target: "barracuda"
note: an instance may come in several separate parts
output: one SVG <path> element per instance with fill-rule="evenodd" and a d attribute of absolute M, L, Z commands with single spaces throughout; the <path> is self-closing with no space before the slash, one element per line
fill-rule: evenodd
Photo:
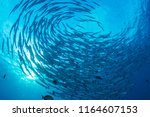
<path fill-rule="evenodd" d="M 128 50 L 132 44 L 130 43 L 134 40 L 130 40 L 123 35 L 129 34 L 129 30 L 125 29 L 122 32 L 115 35 L 107 30 L 101 21 L 101 15 L 97 14 L 95 15 L 96 10 L 101 8 L 101 5 L 98 0 L 66 0 L 62 2 L 61 0 L 21 0 L 10 12 L 9 17 L 15 13 L 19 12 L 9 31 L 9 35 L 7 39 L 2 41 L 2 51 L 4 53 L 6 46 L 8 50 L 8 54 L 11 51 L 13 55 L 14 50 L 17 50 L 17 56 L 18 54 L 20 68 L 25 74 L 30 76 L 35 77 L 35 82 L 43 87 L 48 90 L 52 88 L 58 89 L 54 93 L 65 99 L 114 99 L 115 97 L 119 100 L 122 95 L 124 95 L 128 93 L 124 90 L 133 87 L 132 83 L 128 85 L 129 78 L 129 74 L 128 72 L 136 66 L 135 60 L 137 60 L 138 54 L 133 54 L 134 48 Z M 104 17 L 108 14 L 103 13 Z M 110 25 L 109 23 L 105 25 Z M 62 91 L 61 93 L 58 91 Z"/>

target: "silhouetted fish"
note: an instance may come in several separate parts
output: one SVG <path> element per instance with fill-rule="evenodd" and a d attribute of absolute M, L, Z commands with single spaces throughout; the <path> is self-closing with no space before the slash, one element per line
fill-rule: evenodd
<path fill-rule="evenodd" d="M 150 81 L 147 79 L 144 81 L 148 83 Z"/>
<path fill-rule="evenodd" d="M 52 94 L 55 95 L 55 91 L 52 91 Z"/>
<path fill-rule="evenodd" d="M 17 50 L 18 54 L 20 67 L 24 73 L 30 75 L 35 74 L 38 80 L 34 81 L 39 85 L 47 89 L 55 88 L 58 89 L 51 93 L 50 95 L 42 96 L 42 99 L 47 100 L 51 100 L 54 98 L 52 96 L 57 94 L 62 95 L 63 93 L 67 99 L 66 92 L 70 94 L 72 99 L 78 97 L 81 99 L 93 99 L 99 97 L 99 99 L 107 99 L 111 93 L 107 92 L 112 92 L 111 97 L 115 97 L 123 94 L 125 85 L 129 87 L 126 82 L 125 78 L 120 78 L 124 72 L 121 73 L 116 71 L 121 71 L 123 67 L 127 68 L 129 63 L 124 62 L 126 66 L 120 66 L 119 64 L 115 63 L 115 68 L 113 62 L 113 59 L 122 60 L 116 56 L 116 52 L 119 53 L 120 44 L 112 45 L 114 39 L 109 42 L 110 34 L 103 34 L 103 26 L 99 20 L 96 20 L 95 15 L 91 15 L 93 10 L 94 9 L 100 7 L 99 1 L 98 3 L 94 0 L 88 1 L 90 0 L 68 0 L 68 2 L 60 2 L 60 0 L 23 0 L 15 6 L 9 14 L 13 14 L 15 11 L 19 11 L 15 14 L 16 20 L 12 25 L 7 42 L 2 41 L 2 51 L 6 50 L 5 49 L 5 42 L 9 53 L 9 48 L 13 55 L 13 50 Z M 107 72 L 112 75 L 113 79 L 110 83 L 105 82 L 103 76 L 107 76 Z M 94 79 L 98 85 L 90 86 L 91 82 L 90 77 L 93 77 L 93 71 L 94 73 Z M 113 91 L 110 89 L 117 89 L 116 87 L 118 84 L 118 92 Z M 98 27 L 88 30 L 92 25 Z M 118 51 L 112 52 L 112 49 L 107 46 L 110 45 L 113 49 Z M 104 85 L 99 85 L 99 81 Z M 103 73 L 102 77 L 98 74 Z M 91 92 L 91 88 L 95 90 Z M 89 23 L 89 26 L 84 26 Z M 88 67 L 92 65 L 92 68 Z M 117 75 L 111 73 L 117 73 Z M 116 69 L 112 69 L 113 67 Z M 108 85 L 110 88 L 108 89 Z M 63 91 L 59 93 L 59 91 Z"/>
<path fill-rule="evenodd" d="M 102 79 L 102 77 L 97 75 L 94 77 L 97 79 Z"/>
<path fill-rule="evenodd" d="M 4 74 L 3 79 L 5 79 L 6 78 L 6 74 Z"/>
<path fill-rule="evenodd" d="M 8 55 L 10 51 L 9 46 L 9 38 L 7 36 L 7 43 Z"/>
<path fill-rule="evenodd" d="M 48 95 L 44 96 L 42 96 L 42 99 L 47 100 L 54 100 L 54 98 L 52 96 Z"/>
<path fill-rule="evenodd" d="M 4 46 L 5 40 L 3 38 L 2 47 L 2 52 L 4 52 Z"/>
<path fill-rule="evenodd" d="M 53 84 L 57 85 L 58 84 L 58 80 L 53 80 Z"/>

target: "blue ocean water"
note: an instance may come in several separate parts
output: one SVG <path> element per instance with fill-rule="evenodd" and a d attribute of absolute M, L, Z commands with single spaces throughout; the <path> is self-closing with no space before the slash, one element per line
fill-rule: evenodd
<path fill-rule="evenodd" d="M 4 0 L 6 1 L 0 0 L 0 63 L 0 99 L 5 100 L 11 99 L 14 100 L 22 99 L 20 100 L 31 99 L 36 100 L 42 99 L 42 96 L 49 95 L 56 99 L 119 99 L 150 99 L 150 36 L 150 0 L 127 0 L 123 1 L 117 0 L 110 1 L 110 0 L 33 0 Z"/>

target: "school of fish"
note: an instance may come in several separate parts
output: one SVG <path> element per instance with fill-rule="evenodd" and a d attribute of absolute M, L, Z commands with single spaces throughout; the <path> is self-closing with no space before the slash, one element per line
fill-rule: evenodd
<path fill-rule="evenodd" d="M 131 90 L 134 85 L 130 78 L 132 71 L 139 67 L 140 67 L 139 61 L 145 60 L 138 55 L 143 55 L 142 48 L 139 52 L 139 46 L 133 43 L 137 41 L 131 36 L 127 34 L 131 31 L 130 27 L 126 27 L 120 34 L 112 35 L 110 31 L 108 34 L 104 34 L 104 29 L 100 21 L 96 19 L 92 12 L 94 9 L 101 7 L 100 3 L 93 0 L 46 0 L 21 0 L 12 10 L 9 15 L 10 17 L 14 14 L 17 14 L 16 20 L 13 24 L 10 30 L 9 36 L 2 43 L 2 52 L 4 49 L 4 44 L 8 49 L 8 53 L 12 52 L 11 53 L 12 57 L 16 51 L 19 59 L 19 65 L 22 71 L 27 75 L 29 75 L 34 78 L 35 76 L 35 82 L 44 87 L 48 90 L 48 93 L 54 97 L 57 96 L 63 99 L 120 99 L 125 95 L 127 95 L 128 91 Z M 89 24 L 96 28 L 94 29 L 86 27 Z M 135 20 L 135 25 L 137 22 Z"/>

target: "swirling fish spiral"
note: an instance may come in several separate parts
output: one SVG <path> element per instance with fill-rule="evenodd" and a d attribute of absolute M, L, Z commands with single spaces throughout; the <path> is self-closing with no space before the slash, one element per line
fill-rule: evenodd
<path fill-rule="evenodd" d="M 60 97 L 63 99 L 118 99 L 125 95 L 128 91 L 133 85 L 129 78 L 130 73 L 127 73 L 134 67 L 138 65 L 134 62 L 138 55 L 136 51 L 133 56 L 133 53 L 135 46 L 129 43 L 134 41 L 132 37 L 130 40 L 123 36 L 130 32 L 129 30 L 125 30 L 121 33 L 117 35 L 111 35 L 111 32 L 104 34 L 105 29 L 103 28 L 102 24 L 93 14 L 94 10 L 101 7 L 100 3 L 90 0 L 21 0 L 21 2 L 16 5 L 10 13 L 10 17 L 14 14 L 18 14 L 16 20 L 11 28 L 9 36 L 10 40 L 9 43 L 12 50 L 17 50 L 18 56 L 20 61 L 19 63 L 20 67 L 24 73 L 32 78 L 35 78 L 36 82 L 46 88 L 51 95 Z"/>

